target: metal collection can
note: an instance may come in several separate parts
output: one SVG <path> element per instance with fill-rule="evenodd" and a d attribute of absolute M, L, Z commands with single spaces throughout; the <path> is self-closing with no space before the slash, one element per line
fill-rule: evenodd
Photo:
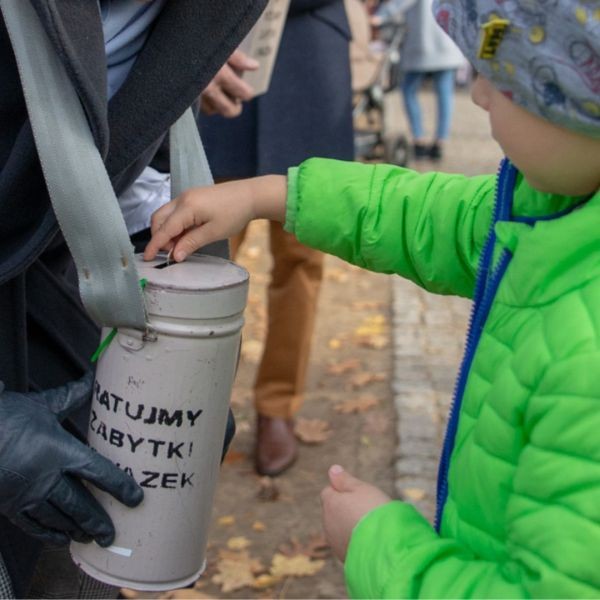
<path fill-rule="evenodd" d="M 116 529 L 116 540 L 109 549 L 93 544 L 71 543 L 71 554 L 76 564 L 92 577 L 109 584 L 146 591 L 160 591 L 188 585 L 197 579 L 204 570 L 207 535 L 219 470 L 229 403 L 237 361 L 248 289 L 248 274 L 241 266 L 217 257 L 194 255 L 182 263 L 166 264 L 164 257 L 147 263 L 137 256 L 139 277 L 147 280 L 145 290 L 149 329 L 146 333 L 121 328 L 98 362 L 89 428 L 89 445 L 134 477 L 144 490 L 145 496 L 140 506 L 130 510 L 107 494 L 93 487 L 92 492 L 112 518 Z"/>

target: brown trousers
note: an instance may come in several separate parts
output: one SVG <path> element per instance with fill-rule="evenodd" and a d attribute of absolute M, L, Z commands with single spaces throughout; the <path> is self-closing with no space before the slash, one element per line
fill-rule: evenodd
<path fill-rule="evenodd" d="M 323 271 L 323 254 L 299 243 L 294 236 L 284 231 L 281 224 L 270 222 L 270 249 L 274 260 L 268 292 L 268 322 L 265 346 L 254 387 L 256 411 L 261 415 L 269 417 L 291 418 L 299 409 L 302 403 L 319 292 Z M 246 229 L 231 241 L 231 251 L 234 259 L 246 234 Z"/>

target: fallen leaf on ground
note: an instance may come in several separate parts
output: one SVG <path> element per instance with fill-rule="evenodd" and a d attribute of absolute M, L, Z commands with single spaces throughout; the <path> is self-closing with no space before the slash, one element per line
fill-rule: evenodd
<path fill-rule="evenodd" d="M 358 358 L 353 358 L 337 363 L 330 364 L 327 368 L 327 373 L 333 375 L 340 375 L 357 370 L 361 367 L 361 362 Z"/>
<path fill-rule="evenodd" d="M 259 521 L 255 521 L 252 526 L 252 529 L 255 531 L 262 532 L 266 530 L 267 528 L 265 524 L 263 522 Z"/>
<path fill-rule="evenodd" d="M 325 275 L 325 279 L 333 281 L 339 283 L 343 283 L 347 282 L 349 278 L 349 274 L 339 269 L 327 269 Z"/>
<path fill-rule="evenodd" d="M 379 310 L 386 307 L 385 302 L 377 301 L 356 301 L 351 303 L 351 308 L 354 310 L 360 310 L 358 311 L 367 310 Z"/>
<path fill-rule="evenodd" d="M 355 337 L 359 345 L 366 347 L 377 349 L 385 348 L 389 342 L 388 338 L 385 334 L 388 330 L 386 316 L 379 314 L 368 317 L 363 322 L 354 332 Z"/>
<path fill-rule="evenodd" d="M 259 305 L 263 303 L 263 297 L 261 294 L 253 293 L 249 293 L 247 301 L 247 305 L 251 308 L 257 305 Z"/>
<path fill-rule="evenodd" d="M 258 246 L 251 246 L 247 248 L 246 248 L 244 252 L 244 256 L 248 257 L 250 259 L 257 259 L 261 254 L 261 248 Z"/>
<path fill-rule="evenodd" d="M 213 583 L 220 584 L 222 592 L 226 593 L 247 587 L 251 587 L 255 580 L 255 575 L 265 570 L 260 560 L 252 558 L 246 551 L 236 552 L 221 550 L 219 553 L 220 558 L 216 564 L 217 573 L 212 578 Z"/>
<path fill-rule="evenodd" d="M 218 573 L 212 577 L 213 583 L 220 585 L 223 593 L 235 591 L 243 588 L 252 586 L 255 578 L 251 570 L 245 566 L 233 561 L 222 561 L 217 564 Z"/>
<path fill-rule="evenodd" d="M 218 525 L 223 526 L 229 526 L 234 524 L 235 522 L 235 516 L 231 515 L 227 515 L 220 517 L 217 521 Z"/>
<path fill-rule="evenodd" d="M 259 483 L 260 487 L 257 495 L 260 500 L 265 501 L 276 501 L 280 494 L 279 490 L 273 479 L 267 476 L 265 476 L 260 478 Z"/>
<path fill-rule="evenodd" d="M 260 573 L 266 570 L 260 559 L 253 558 L 247 550 L 240 551 L 227 549 L 228 548 L 221 548 L 218 552 L 218 560 L 216 564 L 220 561 L 231 561 L 245 564 L 249 566 L 253 573 Z"/>
<path fill-rule="evenodd" d="M 280 578 L 271 574 L 263 574 L 256 577 L 252 585 L 252 588 L 257 589 L 265 589 L 273 586 L 277 584 L 280 580 Z"/>
<path fill-rule="evenodd" d="M 314 575 L 322 569 L 325 563 L 325 560 L 311 560 L 308 556 L 301 554 L 296 555 L 292 557 L 287 557 L 277 552 L 273 557 L 270 571 L 273 576 L 278 577 L 287 577 L 291 576 L 295 577 L 310 576 Z"/>
<path fill-rule="evenodd" d="M 419 488 L 405 488 L 401 490 L 401 495 L 404 499 L 412 501 L 417 502 L 424 499 L 426 495 L 426 490 Z"/>
<path fill-rule="evenodd" d="M 247 420 L 240 420 L 236 422 L 236 432 L 238 433 L 249 432 L 253 429 L 252 428 L 250 424 Z"/>
<path fill-rule="evenodd" d="M 258 363 L 258 362 L 262 356 L 264 345 L 261 341 L 251 339 L 247 339 L 242 343 L 241 350 L 241 355 L 243 359 L 251 363 Z"/>
<path fill-rule="evenodd" d="M 163 595 L 159 597 L 159 600 L 176 600 L 199 599 L 205 600 L 208 599 L 213 599 L 216 597 L 207 595 L 194 588 L 189 589 L 187 588 L 183 588 L 170 591 Z"/>
<path fill-rule="evenodd" d="M 365 446 L 370 446 L 371 444 L 371 440 L 369 436 L 365 435 L 361 435 L 360 438 L 360 443 Z"/>
<path fill-rule="evenodd" d="M 340 340 L 336 338 L 331 338 L 328 343 L 328 347 L 333 350 L 336 350 L 341 348 L 342 347 L 342 343 Z"/>
<path fill-rule="evenodd" d="M 360 337 L 358 343 L 360 346 L 379 350 L 383 349 L 387 347 L 389 343 L 389 338 L 384 335 L 374 335 L 368 336 Z"/>
<path fill-rule="evenodd" d="M 224 464 L 232 464 L 242 462 L 248 458 L 246 454 L 242 452 L 234 450 L 229 450 L 223 460 Z"/>
<path fill-rule="evenodd" d="M 335 411 L 344 414 L 357 413 L 361 413 L 376 407 L 379 403 L 379 399 L 373 395 L 362 395 L 356 398 L 351 398 L 340 403 L 335 404 L 334 407 Z"/>
<path fill-rule="evenodd" d="M 243 536 L 231 537 L 227 542 L 227 547 L 232 550 L 243 550 L 249 547 L 251 544 L 250 540 L 249 540 Z"/>
<path fill-rule="evenodd" d="M 366 318 L 363 322 L 354 332 L 355 335 L 361 337 L 366 337 L 383 334 L 387 328 L 387 321 L 384 315 L 377 314 Z"/>
<path fill-rule="evenodd" d="M 239 389 L 233 389 L 231 397 L 231 405 L 242 407 L 248 404 L 251 397 L 250 393 Z"/>
<path fill-rule="evenodd" d="M 366 371 L 357 373 L 350 378 L 349 383 L 352 388 L 357 389 L 365 386 L 371 383 L 380 382 L 385 381 L 387 377 L 385 373 L 374 373 Z"/>
<path fill-rule="evenodd" d="M 327 440 L 332 433 L 328 422 L 320 419 L 308 419 L 300 417 L 296 421 L 294 428 L 294 432 L 301 442 L 308 444 L 318 444 Z"/>
<path fill-rule="evenodd" d="M 305 555 L 312 559 L 324 559 L 330 555 L 330 547 L 323 534 L 318 533 L 310 536 L 308 540 L 304 543 L 301 543 L 296 537 L 292 537 L 289 543 L 283 544 L 279 546 L 280 553 L 288 557 L 292 557 L 301 554 Z"/>

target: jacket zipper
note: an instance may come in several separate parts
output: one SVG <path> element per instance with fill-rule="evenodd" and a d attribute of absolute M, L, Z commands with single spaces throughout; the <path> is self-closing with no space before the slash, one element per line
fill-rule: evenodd
<path fill-rule="evenodd" d="M 469 372 L 488 316 L 500 283 L 512 256 L 509 250 L 503 250 L 497 265 L 490 275 L 496 239 L 495 226 L 498 221 L 511 219 L 512 203 L 517 169 L 505 158 L 500 164 L 497 181 L 493 216 L 489 234 L 479 262 L 474 295 L 474 301 L 470 317 L 464 355 L 455 385 L 439 467 L 437 485 L 437 501 L 435 521 L 436 531 L 440 531 L 443 510 L 448 496 L 448 476 L 451 455 L 454 447 L 461 407 Z"/>

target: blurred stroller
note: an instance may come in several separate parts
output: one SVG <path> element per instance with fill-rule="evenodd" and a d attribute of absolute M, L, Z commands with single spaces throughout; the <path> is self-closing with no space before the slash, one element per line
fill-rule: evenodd
<path fill-rule="evenodd" d="M 353 36 L 351 47 L 351 58 L 354 99 L 353 115 L 354 119 L 355 159 L 367 161 L 380 161 L 406 167 L 410 154 L 408 138 L 400 132 L 389 128 L 386 116 L 386 94 L 398 88 L 401 76 L 400 69 L 400 49 L 404 38 L 405 28 L 403 20 L 398 19 L 387 23 L 379 29 L 379 40 L 371 43 L 371 27 L 368 12 L 361 0 L 345 0 Z"/>

